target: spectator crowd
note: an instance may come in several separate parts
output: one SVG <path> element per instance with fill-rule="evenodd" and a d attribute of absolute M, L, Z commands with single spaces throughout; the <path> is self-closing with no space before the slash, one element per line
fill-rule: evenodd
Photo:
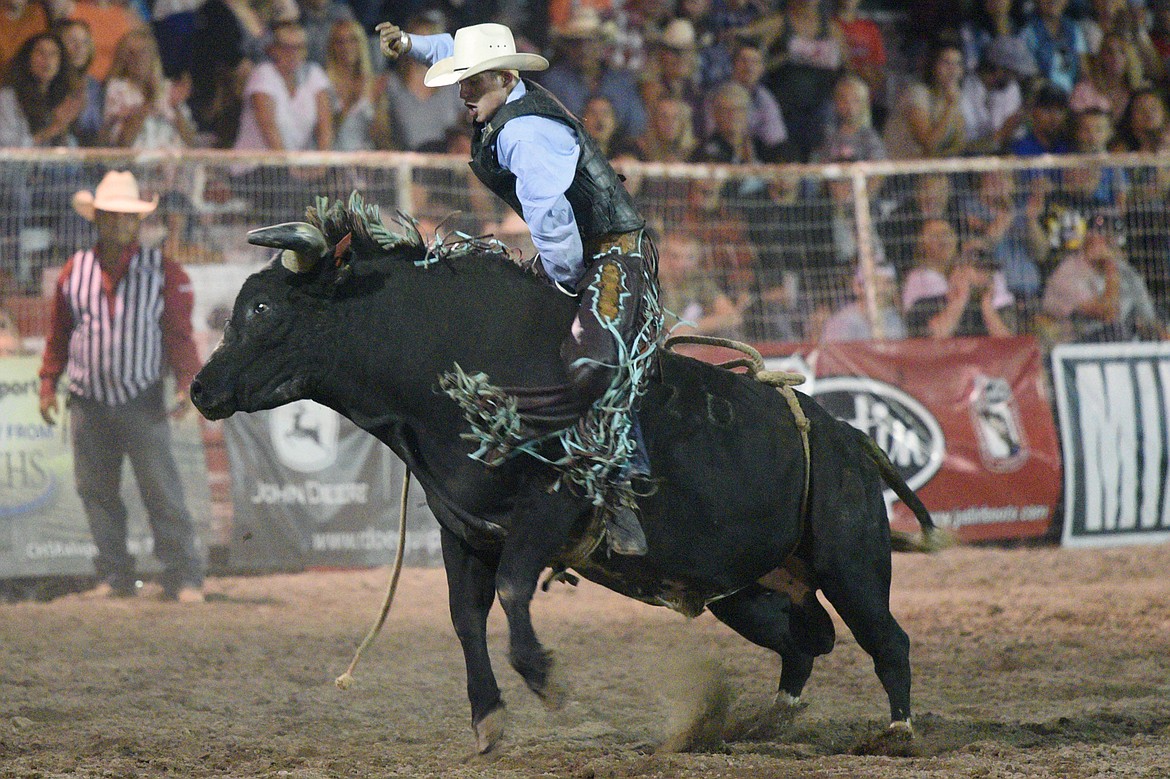
<path fill-rule="evenodd" d="M 627 179 L 662 237 L 662 283 L 667 307 L 694 329 L 743 338 L 780 340 L 1033 333 L 1054 340 L 1162 338 L 1170 307 L 1170 168 L 1119 164 L 1112 152 L 1161 152 L 1170 145 L 1166 98 L 1170 72 L 1170 0 L 921 0 L 873 5 L 852 0 L 498 0 L 487 2 L 311 0 L 0 0 L 0 147 L 227 148 L 248 151 L 379 150 L 456 153 L 469 147 L 470 127 L 456 88 L 430 89 L 422 83 L 426 68 L 408 57 L 389 63 L 379 52 L 372 26 L 387 18 L 406 19 L 406 32 L 432 34 L 490 20 L 510 25 L 522 47 L 548 54 L 552 67 L 534 76 L 578 116 L 614 161 L 751 165 L 741 176 Z M 840 163 L 998 155 L 1017 158 L 1064 153 L 1085 155 L 1084 165 L 1052 169 L 890 175 L 869 181 L 874 265 L 863 264 L 852 180 L 801 175 L 771 163 Z M 289 192 L 330 190 L 330 172 L 319 168 L 259 169 L 236 165 L 228 182 L 266 211 L 287 211 Z M 20 181 L 0 181 L 0 229 L 8 237 L 36 191 L 22 168 Z"/>

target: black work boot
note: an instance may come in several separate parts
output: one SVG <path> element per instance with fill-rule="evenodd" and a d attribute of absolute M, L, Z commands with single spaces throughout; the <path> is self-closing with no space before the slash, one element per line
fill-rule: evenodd
<path fill-rule="evenodd" d="M 605 524 L 606 538 L 609 550 L 617 554 L 628 556 L 645 556 L 649 548 L 635 507 L 624 503 L 614 510 L 607 513 Z"/>

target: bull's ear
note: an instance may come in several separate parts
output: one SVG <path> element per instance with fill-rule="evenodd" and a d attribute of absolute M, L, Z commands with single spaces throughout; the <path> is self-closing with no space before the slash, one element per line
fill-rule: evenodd
<path fill-rule="evenodd" d="M 325 237 L 319 228 L 304 222 L 291 222 L 252 230 L 247 235 L 247 239 L 250 244 L 282 249 L 281 264 L 293 273 L 304 273 L 310 271 L 327 251 L 328 247 Z"/>

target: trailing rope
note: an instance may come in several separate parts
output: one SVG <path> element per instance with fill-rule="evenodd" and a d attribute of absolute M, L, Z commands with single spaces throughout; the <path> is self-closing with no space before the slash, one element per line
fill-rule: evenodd
<path fill-rule="evenodd" d="M 806 466 L 801 509 L 803 516 L 807 511 L 811 473 L 811 457 L 809 437 L 811 423 L 801 407 L 792 387 L 805 383 L 806 377 L 796 372 L 767 370 L 762 355 L 751 345 L 731 339 L 700 335 L 676 335 L 668 338 L 663 345 L 664 349 L 673 352 L 676 345 L 687 344 L 722 347 L 742 353 L 745 357 L 719 363 L 716 367 L 726 369 L 745 368 L 749 376 L 758 381 L 777 388 L 785 399 L 794 417 L 794 422 L 801 435 Z"/>
<path fill-rule="evenodd" d="M 406 531 L 407 503 L 410 479 L 410 471 L 408 467 L 404 472 L 400 504 L 400 525 L 397 551 L 391 578 L 378 618 L 358 647 L 346 671 L 335 680 L 336 687 L 343 690 L 349 689 L 353 682 L 353 673 L 363 652 L 373 641 L 380 631 L 386 620 L 394 598 L 403 562 Z"/>

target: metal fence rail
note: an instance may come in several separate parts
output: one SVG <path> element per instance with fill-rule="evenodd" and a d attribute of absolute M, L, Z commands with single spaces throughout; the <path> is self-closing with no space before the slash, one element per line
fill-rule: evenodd
<path fill-rule="evenodd" d="M 1035 332 L 1051 342 L 1080 337 L 1046 309 L 1045 290 L 1060 262 L 1084 250 L 1087 229 L 1107 224 L 1117 258 L 1134 272 L 1124 277 L 1147 291 L 1160 323 L 1170 314 L 1170 161 L 1156 155 L 1131 154 L 1017 159 L 985 158 L 811 166 L 726 166 L 616 162 L 661 244 L 663 292 L 667 308 L 699 330 L 752 340 L 816 341 L 839 333 L 825 322 L 852 304 L 875 337 L 898 337 L 890 316 L 910 314 L 903 305 L 908 278 L 953 234 L 954 252 L 943 274 L 964 263 L 1002 272 L 1011 300 L 1011 325 L 1015 332 Z M 53 269 L 92 240 L 91 227 L 70 208 L 74 192 L 93 188 L 106 168 L 134 170 L 145 190 L 160 196 L 160 208 L 144 229 L 144 241 L 161 244 L 184 265 L 236 268 L 221 275 L 223 285 L 239 285 L 239 270 L 265 261 L 265 252 L 245 244 L 245 232 L 260 225 L 298 219 L 316 197 L 345 198 L 355 189 L 382 207 L 385 220 L 401 212 L 417 219 L 424 234 L 495 235 L 529 255 L 534 252 L 524 224 L 476 181 L 461 157 L 397 153 L 326 153 L 258 154 L 204 149 L 129 155 L 125 150 L 6 150 L 0 154 L 0 305 L 13 313 L 26 345 L 33 348 L 45 325 L 38 299 L 53 282 Z M 1134 333 L 1120 328 L 1105 337 L 1130 338 Z M 1138 336 L 1155 337 L 1157 328 L 1141 328 Z"/>

